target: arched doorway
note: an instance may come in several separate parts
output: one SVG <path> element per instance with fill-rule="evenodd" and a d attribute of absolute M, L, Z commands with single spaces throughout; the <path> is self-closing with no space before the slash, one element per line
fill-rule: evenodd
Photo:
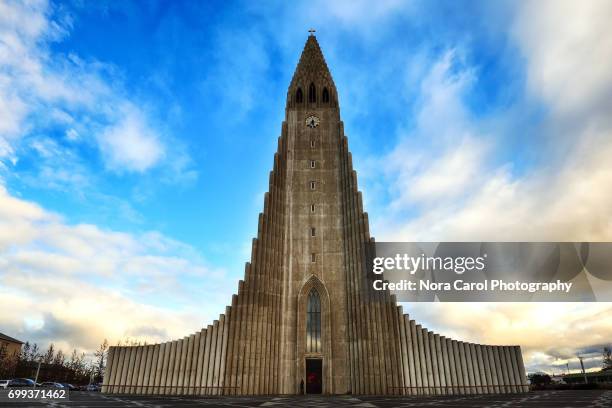
<path fill-rule="evenodd" d="M 298 331 L 297 348 L 298 354 L 297 371 L 300 375 L 296 380 L 296 389 L 307 394 L 326 394 L 333 393 L 331 381 L 331 331 L 329 315 L 330 311 L 329 296 L 324 284 L 313 274 L 305 283 L 300 292 L 298 304 Z"/>
<path fill-rule="evenodd" d="M 322 350 L 321 339 L 321 303 L 320 296 L 317 290 L 313 287 L 308 294 L 306 318 L 306 354 L 311 355 L 320 354 Z M 306 390 L 307 394 L 322 394 L 322 358 L 306 358 L 305 366 Z"/>

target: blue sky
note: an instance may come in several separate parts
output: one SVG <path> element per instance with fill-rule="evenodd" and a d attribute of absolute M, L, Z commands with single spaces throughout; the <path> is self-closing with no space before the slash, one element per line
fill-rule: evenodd
<path fill-rule="evenodd" d="M 310 26 L 318 28 L 319 38 L 339 88 L 343 115 L 356 158 L 383 155 L 393 149 L 401 132 L 415 126 L 411 113 L 419 103 L 420 93 L 418 82 L 428 64 L 454 49 L 458 54 L 449 70 L 474 70 L 476 77 L 461 99 L 470 113 L 481 118 L 512 107 L 524 82 L 524 74 L 516 62 L 517 49 L 485 23 L 472 23 L 495 17 L 499 11 L 442 2 L 440 6 L 420 4 L 386 12 L 373 22 L 347 21 L 336 28 L 328 19 L 318 24 L 323 8 L 305 4 L 294 9 L 271 3 L 254 7 L 251 3 L 147 2 L 103 2 L 85 5 L 77 3 L 51 4 L 47 16 L 60 24 L 62 33 L 47 43 L 49 55 L 59 70 L 90 70 L 116 94 L 109 104 L 133 103 L 162 153 L 135 160 L 113 159 L 112 150 L 99 141 L 114 115 L 68 106 L 61 106 L 81 127 L 92 121 L 95 125 L 78 130 L 78 143 L 65 137 L 75 126 L 54 121 L 46 105 L 27 118 L 37 123 L 19 143 L 18 149 L 28 150 L 11 169 L 7 185 L 24 197 L 65 215 L 71 223 L 85 222 L 129 232 L 155 230 L 189 244 L 202 251 L 210 261 L 228 267 L 227 253 L 246 246 L 254 233 L 283 116 L 286 90 Z M 61 163 L 46 161 L 43 153 L 32 148 L 34 141 L 46 138 L 71 157 Z M 60 180 L 43 181 L 61 168 L 71 173 L 71 179 L 82 176 L 86 186 Z M 503 154 L 513 158 L 520 156 L 522 147 L 510 140 Z M 520 172 L 526 160 L 512 160 Z M 238 269 L 243 260 L 235 260 L 230 269 Z M 430 143 L 426 134 L 421 143 Z M 378 32 L 376 24 L 386 27 Z"/>
<path fill-rule="evenodd" d="M 193 332 L 225 309 L 247 262 L 284 114 L 286 91 L 310 27 L 315 29 L 338 89 L 341 111 L 371 222 L 371 232 L 380 240 L 611 240 L 610 195 L 604 187 L 612 178 L 607 152 L 611 152 L 612 43 L 604 16 L 609 15 L 610 3 L 533 2 L 365 1 L 309 2 L 56 2 L 0 2 L 0 189 L 0 276 L 6 278 L 0 292 L 5 303 L 34 310 L 29 318 L 0 317 L 2 330 L 16 337 L 90 351 L 103 336 L 159 341 Z M 483 342 L 513 341 L 525 347 L 528 366 L 535 368 L 561 367 L 579 350 L 596 351 L 610 332 L 609 305 L 547 305 L 547 324 L 529 315 L 530 305 L 436 305 L 428 309 L 417 305 L 408 308 L 419 320 L 441 332 Z M 568 313 L 593 325 L 572 335 L 558 334 Z M 599 339 L 584 340 L 587 330 L 603 333 Z M 101 316 L 95 328 L 87 318 L 92 312 Z M 556 348 L 547 343 L 550 336 L 563 337 Z M 539 334 L 525 340 L 525 330 L 537 330 Z M 494 320 L 493 329 L 481 323 Z"/>

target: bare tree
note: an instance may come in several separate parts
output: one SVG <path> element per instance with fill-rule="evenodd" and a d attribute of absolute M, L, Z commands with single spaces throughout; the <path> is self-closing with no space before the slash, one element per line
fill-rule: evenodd
<path fill-rule="evenodd" d="M 40 356 L 40 350 L 37 344 L 35 342 L 33 346 L 32 346 L 30 351 L 28 360 L 31 361 L 37 360 Z"/>
<path fill-rule="evenodd" d="M 64 366 L 65 364 L 65 357 L 62 351 L 63 350 L 58 350 L 54 357 L 52 361 L 52 364 L 56 366 Z"/>
<path fill-rule="evenodd" d="M 55 353 L 55 347 L 53 343 L 50 343 L 50 344 L 47 350 L 43 356 L 42 361 L 45 364 L 51 364 L 53 361 Z"/>
<path fill-rule="evenodd" d="M 106 358 L 109 345 L 107 339 L 104 339 L 103 343 L 102 343 L 94 354 L 96 358 L 95 374 L 99 381 L 101 381 L 103 377 L 105 369 L 106 363 Z"/>
<path fill-rule="evenodd" d="M 612 370 L 612 349 L 609 347 L 604 347 L 603 354 L 603 370 Z"/>

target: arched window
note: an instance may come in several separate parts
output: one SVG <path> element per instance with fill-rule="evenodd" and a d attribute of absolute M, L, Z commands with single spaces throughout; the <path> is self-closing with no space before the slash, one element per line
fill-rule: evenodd
<path fill-rule="evenodd" d="M 326 87 L 323 89 L 322 96 L 322 102 L 325 103 L 329 103 L 330 98 L 328 89 Z"/>
<path fill-rule="evenodd" d="M 311 83 L 309 87 L 308 100 L 311 104 L 312 103 L 316 102 L 316 89 L 314 83 Z"/>
<path fill-rule="evenodd" d="M 308 296 L 306 328 L 306 352 L 321 352 L 321 306 L 320 297 L 316 289 L 312 288 Z"/>
<path fill-rule="evenodd" d="M 300 87 L 299 86 L 296 92 L 295 98 L 295 102 L 297 103 L 302 103 L 303 101 L 303 93 Z"/>

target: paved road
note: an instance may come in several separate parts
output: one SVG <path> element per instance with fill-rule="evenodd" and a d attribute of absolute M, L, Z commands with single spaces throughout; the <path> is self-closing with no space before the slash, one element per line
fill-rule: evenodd
<path fill-rule="evenodd" d="M 513 395 L 456 396 L 434 397 L 356 397 L 346 396 L 324 397 L 256 397 L 251 398 L 241 397 L 199 398 L 175 397 L 142 397 L 105 395 L 97 393 L 76 392 L 70 395 L 71 400 L 59 403 L 15 403 L 5 404 L 6 407 L 38 407 L 42 406 L 63 407 L 112 408 L 117 407 L 163 408 L 178 407 L 288 407 L 297 408 L 306 407 L 310 408 L 329 407 L 427 407 L 462 408 L 556 408 L 571 407 L 612 408 L 612 391 L 596 390 L 586 390 L 582 391 L 544 391 Z"/>

